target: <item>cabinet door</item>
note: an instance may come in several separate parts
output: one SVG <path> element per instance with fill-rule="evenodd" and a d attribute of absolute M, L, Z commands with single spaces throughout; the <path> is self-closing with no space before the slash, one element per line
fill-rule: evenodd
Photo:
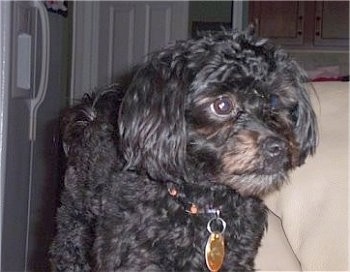
<path fill-rule="evenodd" d="M 315 37 L 314 41 L 315 45 L 320 46 L 329 46 L 338 47 L 336 46 L 349 47 L 349 1 L 317 1 L 315 8 Z"/>
<path fill-rule="evenodd" d="M 255 1 L 250 3 L 249 10 L 250 16 L 250 20 L 256 24 L 257 28 L 257 32 L 259 36 L 269 38 L 278 44 L 289 45 L 303 45 L 304 25 L 304 3 L 300 1 Z"/>

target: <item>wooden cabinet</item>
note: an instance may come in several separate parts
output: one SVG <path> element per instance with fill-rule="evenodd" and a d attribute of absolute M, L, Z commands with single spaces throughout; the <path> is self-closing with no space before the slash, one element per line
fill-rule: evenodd
<path fill-rule="evenodd" d="M 286 47 L 303 49 L 302 48 L 315 49 L 319 48 L 324 49 L 343 50 L 349 47 L 349 1 L 251 1 L 249 4 L 249 21 L 256 24 L 258 36 L 267 37 Z"/>
<path fill-rule="evenodd" d="M 304 3 L 296 1 L 292 2 L 288 1 L 283 1 L 270 2 L 260 1 L 258 2 L 250 2 L 250 21 L 254 22 L 256 26 L 256 30 L 261 37 L 267 37 L 272 39 L 281 44 L 288 45 L 301 45 L 303 42 L 303 31 L 304 7 Z"/>
<path fill-rule="evenodd" d="M 349 46 L 349 1 L 321 1 L 315 3 L 315 38 L 314 43 L 318 46 Z"/>

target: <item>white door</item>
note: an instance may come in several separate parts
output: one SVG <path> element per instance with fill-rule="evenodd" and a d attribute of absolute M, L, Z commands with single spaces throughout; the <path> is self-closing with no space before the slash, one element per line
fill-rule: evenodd
<path fill-rule="evenodd" d="M 71 98 L 78 99 L 86 92 L 91 91 L 93 88 L 111 83 L 120 75 L 134 65 L 143 61 L 149 53 L 162 47 L 171 41 L 181 39 L 186 39 L 188 35 L 188 1 L 158 1 L 150 2 L 128 1 L 84 2 L 78 1 L 75 4 L 73 35 L 73 45 Z"/>

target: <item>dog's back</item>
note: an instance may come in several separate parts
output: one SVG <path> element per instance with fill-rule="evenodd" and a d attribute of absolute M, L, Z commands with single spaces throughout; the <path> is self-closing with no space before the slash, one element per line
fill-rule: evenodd
<path fill-rule="evenodd" d="M 78 252 L 74 255 L 79 257 L 72 260 L 74 268 L 66 266 L 66 262 L 55 261 L 55 269 L 62 270 L 86 271 L 90 269 L 88 253 L 94 242 L 94 228 L 95 219 L 99 212 L 100 205 L 98 195 L 105 183 L 108 183 L 111 173 L 121 168 L 122 161 L 118 149 L 118 136 L 117 123 L 119 107 L 124 93 L 123 89 L 114 86 L 83 97 L 81 103 L 63 112 L 61 120 L 63 146 L 66 157 L 66 171 L 64 183 L 65 188 L 62 193 L 61 202 L 65 204 L 57 211 L 57 221 L 64 223 L 59 225 L 56 239 L 51 247 L 51 256 L 57 256 L 63 254 L 72 254 L 59 252 L 62 247 L 59 241 L 67 241 L 72 244 L 67 248 L 76 248 Z M 74 225 L 68 217 L 74 218 Z"/>

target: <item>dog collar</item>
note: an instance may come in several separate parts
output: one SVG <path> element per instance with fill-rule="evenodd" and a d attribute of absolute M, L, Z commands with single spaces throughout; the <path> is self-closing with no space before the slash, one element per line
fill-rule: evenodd
<path fill-rule="evenodd" d="M 209 235 L 205 248 L 204 253 L 205 258 L 208 269 L 212 272 L 217 272 L 221 267 L 223 263 L 225 255 L 225 249 L 224 234 L 226 227 L 226 223 L 220 216 L 220 210 L 211 208 L 201 208 L 193 202 L 186 202 L 180 195 L 179 191 L 176 187 L 171 184 L 168 184 L 168 191 L 169 195 L 176 199 L 181 203 L 184 207 L 185 212 L 191 215 L 206 214 L 211 214 L 214 216 L 207 222 L 207 228 Z"/>

